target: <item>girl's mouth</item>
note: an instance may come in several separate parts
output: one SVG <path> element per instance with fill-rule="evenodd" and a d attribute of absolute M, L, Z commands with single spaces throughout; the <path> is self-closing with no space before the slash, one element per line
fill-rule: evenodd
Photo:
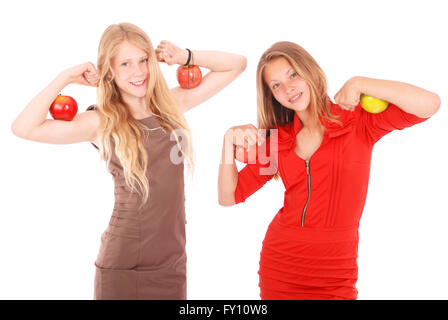
<path fill-rule="evenodd" d="M 303 93 L 304 92 L 300 92 L 300 93 L 294 96 L 288 100 L 290 103 L 294 103 L 298 101 L 302 95 Z"/>
<path fill-rule="evenodd" d="M 137 87 L 141 87 L 146 83 L 146 79 L 141 81 L 135 82 L 130 82 L 130 84 Z"/>

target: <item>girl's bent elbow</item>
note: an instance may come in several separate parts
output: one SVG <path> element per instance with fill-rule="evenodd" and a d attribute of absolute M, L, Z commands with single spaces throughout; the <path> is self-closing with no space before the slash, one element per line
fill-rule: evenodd
<path fill-rule="evenodd" d="M 15 124 L 14 122 L 11 126 L 11 130 L 14 135 L 20 138 L 25 138 L 26 134 L 18 128 Z"/>
<path fill-rule="evenodd" d="M 428 98 L 427 103 L 424 110 L 422 114 L 418 115 L 419 117 L 424 118 L 429 118 L 435 114 L 436 113 L 437 113 L 440 108 L 441 104 L 441 99 L 437 94 L 433 93 L 432 93 L 430 98 Z"/>
<path fill-rule="evenodd" d="M 441 99 L 439 95 L 435 94 L 434 93 L 433 104 L 434 111 L 433 114 L 434 114 L 440 109 L 441 103 Z"/>
<path fill-rule="evenodd" d="M 244 72 L 247 66 L 247 58 L 245 56 L 241 56 L 241 60 L 240 69 L 241 72 Z"/>
<path fill-rule="evenodd" d="M 235 201 L 224 200 L 219 198 L 218 201 L 220 205 L 226 207 L 230 207 L 234 205 L 235 203 Z"/>

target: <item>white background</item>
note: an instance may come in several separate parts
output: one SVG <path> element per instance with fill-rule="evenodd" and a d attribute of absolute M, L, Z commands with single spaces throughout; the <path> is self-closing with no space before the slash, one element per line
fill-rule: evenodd
<path fill-rule="evenodd" d="M 161 40 L 167 39 L 184 48 L 228 51 L 245 55 L 249 59 L 246 71 L 222 92 L 186 115 L 194 135 L 196 170 L 193 180 L 186 179 L 188 277 L 188 299 L 259 299 L 258 274 L 259 251 L 267 226 L 283 203 L 283 184 L 272 181 L 242 204 L 231 208 L 219 207 L 217 200 L 217 177 L 223 134 L 230 126 L 256 122 L 255 72 L 259 57 L 274 42 L 284 40 L 296 42 L 309 51 L 327 74 L 331 97 L 351 76 L 360 75 L 408 82 L 438 93 L 442 99 L 442 108 L 433 118 L 420 125 L 387 135 L 374 148 L 368 198 L 361 221 L 359 253 L 359 299 L 448 299 L 448 274 L 448 215 L 447 192 L 448 169 L 446 120 L 448 54 L 446 38 L 448 27 L 443 1 L 219 1 L 40 1 L 1 1 L 0 9 L 1 69 L 0 83 L 2 115 L 0 119 L 1 151 L 0 252 L 0 299 L 93 299 L 94 264 L 100 243 L 100 236 L 106 227 L 113 209 L 113 183 L 96 151 L 89 143 L 69 145 L 50 145 L 22 140 L 12 135 L 10 125 L 23 107 L 60 72 L 66 68 L 87 61 L 96 62 L 97 47 L 102 33 L 109 24 L 127 21 L 137 24 L 147 32 L 156 47 Z M 82 111 L 95 101 L 95 89 L 73 85 L 62 92 L 75 97 Z M 170 86 L 176 86 L 175 67 L 163 65 L 162 69 Z"/>

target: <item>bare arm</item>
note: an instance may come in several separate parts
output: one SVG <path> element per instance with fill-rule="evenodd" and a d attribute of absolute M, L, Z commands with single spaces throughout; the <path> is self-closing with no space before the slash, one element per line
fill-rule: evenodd
<path fill-rule="evenodd" d="M 231 206 L 235 204 L 235 191 L 238 181 L 238 171 L 235 163 L 234 154 L 234 145 L 231 139 L 226 134 L 224 138 L 222 153 L 222 157 L 219 169 L 218 184 L 218 200 L 220 205 L 225 206 Z"/>
<path fill-rule="evenodd" d="M 364 77 L 353 77 L 344 84 L 340 91 L 336 94 L 335 99 L 338 104 L 346 106 L 350 108 L 358 104 L 360 95 L 362 93 L 390 102 L 396 105 L 406 112 L 421 118 L 428 118 L 437 112 L 440 107 L 441 102 L 440 98 L 437 94 L 416 86 L 402 82 L 387 80 L 383 80 Z"/>
<path fill-rule="evenodd" d="M 235 162 L 235 152 L 234 150 L 235 146 L 246 148 L 256 146 L 258 139 L 258 132 L 256 127 L 250 124 L 248 125 L 238 126 L 230 128 L 226 133 L 224 137 L 222 153 L 222 157 L 219 169 L 218 184 L 218 200 L 220 205 L 225 206 L 231 206 L 235 204 L 235 192 L 238 182 L 238 171 Z M 244 158 L 244 155 L 237 152 L 236 158 L 242 162 Z"/>
<path fill-rule="evenodd" d="M 92 64 L 86 63 L 81 65 L 68 69 L 60 74 L 45 88 L 35 97 L 32 99 L 12 124 L 11 129 L 16 136 L 26 139 L 40 142 L 56 144 L 66 144 L 85 141 L 94 141 L 99 124 L 99 116 L 94 112 L 87 112 L 79 114 L 71 121 L 55 120 L 47 119 L 47 115 L 52 102 L 63 88 L 71 83 L 76 83 L 93 86 L 96 86 L 98 81 L 95 68 Z"/>
<path fill-rule="evenodd" d="M 178 102 L 181 112 L 185 112 L 197 106 L 212 97 L 228 85 L 235 79 L 245 70 L 247 62 L 246 58 L 240 55 L 215 51 L 193 51 L 193 59 L 192 63 L 210 70 L 203 78 L 201 83 L 198 87 L 191 89 L 184 89 L 180 87 L 173 88 L 171 91 Z M 167 41 L 162 41 L 156 50 L 159 61 L 165 62 L 169 64 L 185 64 L 188 58 L 188 51 L 179 48 Z"/>

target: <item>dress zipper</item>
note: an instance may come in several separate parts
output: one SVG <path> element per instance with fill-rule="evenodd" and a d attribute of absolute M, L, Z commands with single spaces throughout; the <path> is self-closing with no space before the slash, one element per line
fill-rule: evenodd
<path fill-rule="evenodd" d="M 310 200 L 311 194 L 311 181 L 310 164 L 310 160 L 305 160 L 307 174 L 308 180 L 308 198 L 306 203 L 304 207 L 302 212 L 301 223 L 301 227 L 304 227 L 306 210 Z"/>

